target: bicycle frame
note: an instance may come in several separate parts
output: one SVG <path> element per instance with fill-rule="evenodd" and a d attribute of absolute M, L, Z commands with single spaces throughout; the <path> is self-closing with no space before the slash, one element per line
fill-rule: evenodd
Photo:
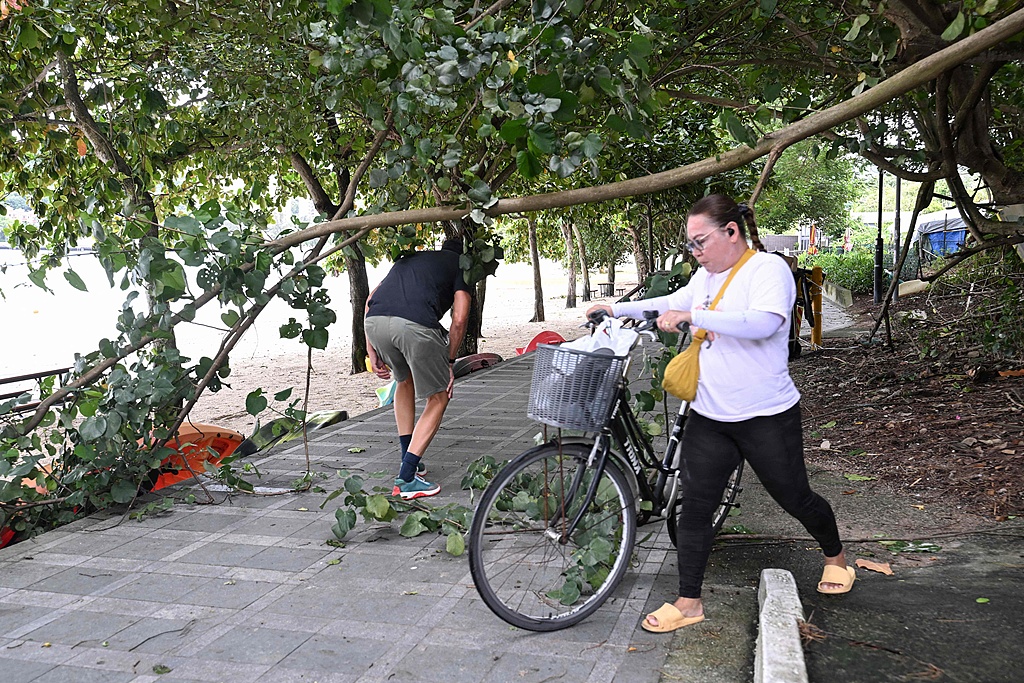
<path fill-rule="evenodd" d="M 666 487 L 670 477 L 677 472 L 676 454 L 688 411 L 688 403 L 681 404 L 671 429 L 667 445 L 661 462 L 657 461 L 651 441 L 645 435 L 627 400 L 624 379 L 619 385 L 611 414 L 604 427 L 595 437 L 587 467 L 596 472 L 586 494 L 588 500 L 592 499 L 609 457 L 613 458 L 631 472 L 637 488 L 638 500 L 652 503 L 651 510 L 640 509 L 637 522 L 644 524 L 655 518 L 662 518 L 675 501 L 676 486 L 673 486 L 669 495 L 665 495 Z M 560 536 L 563 541 L 572 534 L 584 513 L 582 509 L 567 526 L 563 525 Z M 575 496 L 584 473 L 581 469 L 570 486 L 570 495 Z M 647 476 L 648 469 L 658 472 L 655 484 L 651 485 Z M 612 448 L 613 443 L 618 450 Z"/>
<path fill-rule="evenodd" d="M 635 415 L 627 402 L 625 388 L 620 387 L 611 418 L 602 435 L 606 432 L 618 448 L 619 459 L 633 474 L 637 482 L 640 501 L 652 502 L 652 510 L 640 512 L 644 524 L 651 517 L 662 517 L 674 500 L 674 488 L 671 496 L 665 496 L 666 485 L 671 477 L 677 473 L 678 464 L 676 455 L 678 451 L 679 441 L 688 411 L 688 403 L 682 403 L 673 422 L 661 461 L 657 460 L 651 441 L 644 433 Z M 653 487 L 647 475 L 649 469 L 658 473 Z"/>

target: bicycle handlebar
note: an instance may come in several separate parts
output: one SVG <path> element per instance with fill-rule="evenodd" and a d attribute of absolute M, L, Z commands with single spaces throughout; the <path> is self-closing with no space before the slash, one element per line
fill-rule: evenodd
<path fill-rule="evenodd" d="M 638 320 L 635 328 L 638 333 L 652 333 L 657 330 L 657 320 L 660 315 L 659 311 L 653 310 L 643 311 L 643 320 Z M 581 327 L 593 329 L 607 318 L 612 317 L 608 312 L 603 309 L 597 309 L 589 314 L 585 323 Z M 689 328 L 689 323 L 682 321 L 675 326 L 679 332 L 685 334 Z"/>

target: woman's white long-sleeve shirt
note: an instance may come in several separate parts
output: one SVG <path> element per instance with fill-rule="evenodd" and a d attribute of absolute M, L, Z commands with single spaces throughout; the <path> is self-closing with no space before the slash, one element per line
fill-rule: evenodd
<path fill-rule="evenodd" d="M 716 337 L 710 346 L 705 342 L 699 356 L 700 370 L 697 393 L 691 408 L 705 417 L 726 422 L 733 422 L 781 413 L 796 404 L 800 397 L 788 371 L 788 351 L 789 323 L 796 296 L 795 281 L 788 264 L 776 255 L 758 252 L 738 271 L 714 310 L 706 310 L 732 270 L 711 274 L 700 267 L 686 286 L 667 296 L 632 302 L 617 303 L 612 306 L 614 315 L 641 318 L 644 311 L 655 310 L 661 313 L 671 310 L 690 311 L 695 325 L 715 333 Z"/>

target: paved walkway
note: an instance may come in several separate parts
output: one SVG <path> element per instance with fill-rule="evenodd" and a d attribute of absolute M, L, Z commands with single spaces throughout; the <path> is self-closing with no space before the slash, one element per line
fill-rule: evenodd
<path fill-rule="evenodd" d="M 337 500 L 319 507 L 340 482 L 336 471 L 357 469 L 385 486 L 392 479 L 399 453 L 390 410 L 384 408 L 312 434 L 309 450 L 313 471 L 325 474 L 314 492 L 264 496 L 216 494 L 218 505 L 176 505 L 172 511 L 133 521 L 112 512 L 96 515 L 0 551 L 0 683 L 301 682 L 442 681 L 691 681 L 732 683 L 752 679 L 757 612 L 757 582 L 761 568 L 774 566 L 792 569 L 812 620 L 831 629 L 852 630 L 848 614 L 861 610 L 866 631 L 857 642 L 880 640 L 870 629 L 879 598 L 903 605 L 909 579 L 922 596 L 936 596 L 949 576 L 907 572 L 897 579 L 860 573 L 858 591 L 822 602 L 812 591 L 820 569 L 819 552 L 809 543 L 776 547 L 725 546 L 713 555 L 707 583 L 709 619 L 671 636 L 648 634 L 639 627 L 639 618 L 675 592 L 675 556 L 661 522 L 641 529 L 637 563 L 615 595 L 595 615 L 574 628 L 547 634 L 526 633 L 501 622 L 478 599 L 464 558 L 445 554 L 443 537 L 433 534 L 404 539 L 395 525 L 359 523 L 342 548 L 328 546 Z M 521 356 L 461 380 L 444 425 L 427 457 L 431 478 L 444 487 L 435 504 L 472 502 L 459 485 L 469 463 L 485 454 L 502 461 L 531 446 L 539 427 L 525 418 L 532 358 Z M 908 523 L 906 502 L 849 496 L 850 482 L 814 472 L 815 482 L 838 507 L 845 533 L 864 537 L 939 521 L 914 509 L 915 521 Z M 943 622 L 942 616 L 913 609 L 889 635 L 918 638 L 905 647 L 919 654 L 905 674 L 918 675 L 922 659 L 977 681 L 1011 680 L 1012 643 L 986 640 L 987 660 L 996 664 L 976 679 L 956 656 L 926 651 L 935 636 L 918 625 Z M 961 589 L 965 605 L 942 606 L 980 638 L 1002 620 L 1013 627 L 997 633 L 1019 632 L 1024 614 L 1020 598 L 998 593 L 998 586 L 1019 586 L 1019 568 L 996 584 Z M 833 639 L 813 646 L 809 665 L 812 681 L 873 680 L 880 667 L 899 668 L 844 649 Z M 306 471 L 304 444 L 292 442 L 256 460 L 262 488 L 284 488 Z M 756 532 L 777 533 L 787 524 L 748 472 L 741 523 Z M 962 611 L 976 606 L 974 590 L 1001 605 L 999 619 L 976 624 Z M 826 331 L 849 324 L 849 317 L 826 301 L 823 313 Z M 884 503 L 900 510 L 887 525 L 877 518 Z M 891 596 L 870 585 L 893 582 Z M 832 614 L 844 620 L 833 627 Z"/>
<path fill-rule="evenodd" d="M 639 563 L 600 612 L 577 627 L 550 634 L 528 633 L 509 626 L 491 613 L 477 596 L 465 558 L 445 554 L 444 538 L 433 533 L 404 539 L 395 525 L 359 523 L 342 549 L 327 545 L 338 501 L 319 506 L 341 482 L 335 472 L 345 469 L 380 474 L 381 485 L 393 478 L 399 451 L 390 410 L 384 408 L 315 433 L 308 447 L 314 471 L 326 474 L 317 492 L 268 496 L 215 494 L 219 505 L 176 505 L 172 511 L 135 521 L 110 513 L 99 514 L 0 551 L 0 682 L 7 683 L 66 681 L 89 683 L 218 681 L 238 683 L 416 681 L 658 681 L 672 640 L 640 629 L 639 615 L 658 606 L 675 585 L 674 553 L 661 522 L 641 529 Z M 532 359 L 521 356 L 459 381 L 446 421 L 427 455 L 430 477 L 444 487 L 436 503 L 471 503 L 459 484 L 470 462 L 485 454 L 504 460 L 531 446 L 539 427 L 525 417 Z M 262 473 L 261 487 L 285 487 L 305 471 L 304 444 L 293 442 L 254 462 Z"/>

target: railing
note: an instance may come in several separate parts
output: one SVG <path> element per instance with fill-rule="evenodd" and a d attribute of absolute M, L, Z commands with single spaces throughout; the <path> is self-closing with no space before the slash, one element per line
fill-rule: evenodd
<path fill-rule="evenodd" d="M 72 367 L 66 367 L 9 377 L 0 379 L 0 386 L 35 380 L 43 379 L 49 377 L 62 375 L 70 371 Z M 33 410 L 39 406 L 41 402 L 38 400 L 13 407 L 10 412 L 22 412 Z M 29 390 L 16 391 L 0 394 L 0 402 L 21 396 Z"/>

